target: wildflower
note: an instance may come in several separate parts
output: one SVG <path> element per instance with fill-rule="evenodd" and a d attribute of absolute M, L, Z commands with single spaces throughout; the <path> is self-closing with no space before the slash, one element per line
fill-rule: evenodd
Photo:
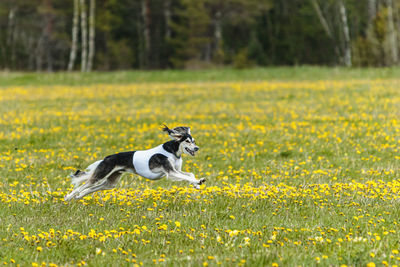
<path fill-rule="evenodd" d="M 238 230 L 232 230 L 234 231 L 229 231 L 229 236 L 231 237 L 236 236 L 240 233 L 239 232 Z"/>

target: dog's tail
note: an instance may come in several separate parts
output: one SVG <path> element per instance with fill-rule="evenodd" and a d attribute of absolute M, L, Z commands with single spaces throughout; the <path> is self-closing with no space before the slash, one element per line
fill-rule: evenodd
<path fill-rule="evenodd" d="M 82 183 L 90 179 L 90 178 L 99 164 L 103 161 L 101 160 L 99 160 L 88 166 L 85 171 L 78 170 L 73 174 L 70 175 L 71 179 L 72 179 L 72 183 L 75 187 L 80 185 Z"/>

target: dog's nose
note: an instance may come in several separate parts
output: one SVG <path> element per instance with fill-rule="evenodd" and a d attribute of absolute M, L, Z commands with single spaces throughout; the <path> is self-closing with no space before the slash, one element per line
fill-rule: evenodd
<path fill-rule="evenodd" d="M 199 147 L 195 147 L 194 150 L 196 153 L 199 149 Z"/>

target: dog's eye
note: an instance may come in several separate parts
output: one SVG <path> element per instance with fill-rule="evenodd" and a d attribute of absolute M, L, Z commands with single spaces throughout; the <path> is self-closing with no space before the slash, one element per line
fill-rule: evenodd
<path fill-rule="evenodd" d="M 188 140 L 185 141 L 188 143 L 190 143 L 190 141 Z"/>

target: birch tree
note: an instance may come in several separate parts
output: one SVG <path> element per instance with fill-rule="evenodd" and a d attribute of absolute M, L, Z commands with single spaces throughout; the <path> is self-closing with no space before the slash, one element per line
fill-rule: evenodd
<path fill-rule="evenodd" d="M 85 0 L 80 0 L 81 21 L 81 71 L 83 72 L 87 70 L 87 22 L 86 8 L 85 4 Z"/>
<path fill-rule="evenodd" d="M 345 6 L 342 0 L 339 0 L 339 5 L 340 15 L 342 26 L 342 31 L 344 39 L 344 54 L 343 61 L 345 66 L 350 67 L 352 66 L 351 49 L 351 44 L 350 35 L 347 17 L 347 14 Z"/>
<path fill-rule="evenodd" d="M 165 0 L 164 3 L 164 10 L 165 28 L 165 38 L 167 39 L 171 38 L 171 26 L 170 28 L 171 22 L 171 0 Z"/>
<path fill-rule="evenodd" d="M 10 64 L 12 68 L 13 66 L 14 68 L 16 59 L 15 52 L 15 42 L 16 22 L 16 18 L 17 7 L 13 6 L 12 6 L 9 11 L 8 16 L 7 45 L 10 51 L 11 58 L 10 59 Z"/>
<path fill-rule="evenodd" d="M 72 35 L 72 39 L 71 48 L 68 66 L 68 71 L 72 71 L 74 69 L 74 65 L 76 57 L 77 49 L 78 36 L 79 22 L 79 0 L 74 0 L 74 9 L 73 16 Z"/>
<path fill-rule="evenodd" d="M 90 4 L 89 21 L 89 50 L 88 54 L 87 71 L 92 71 L 94 52 L 95 54 L 95 0 L 90 0 Z"/>
<path fill-rule="evenodd" d="M 372 22 L 375 17 L 377 12 L 376 1 L 377 0 L 368 0 L 368 22 L 369 24 L 372 23 Z"/>
<path fill-rule="evenodd" d="M 344 58 L 343 53 L 340 48 L 339 45 L 339 41 L 335 33 L 335 28 L 332 24 L 334 23 L 329 23 L 327 18 L 323 13 L 320 6 L 317 1 L 318 0 L 310 0 L 315 12 L 316 12 L 318 18 L 323 29 L 328 37 L 331 41 L 333 46 L 336 57 L 341 60 Z"/>
<path fill-rule="evenodd" d="M 387 20 L 388 29 L 387 33 L 388 35 L 388 39 L 390 54 L 390 58 L 388 61 L 389 64 L 397 64 L 398 60 L 398 50 L 397 37 L 394 20 L 393 11 L 393 4 L 392 0 L 386 0 L 387 8 L 387 16 L 388 22 Z"/>
<path fill-rule="evenodd" d="M 315 11 L 320 22 L 322 27 L 324 30 L 326 34 L 332 42 L 336 56 L 340 59 L 341 55 L 340 51 L 338 47 L 336 38 L 334 36 L 334 31 L 330 25 L 329 24 L 327 20 L 324 16 L 320 7 L 317 1 L 318 0 L 311 0 L 311 3 Z"/>
<path fill-rule="evenodd" d="M 149 68 L 149 64 L 151 47 L 150 27 L 151 23 L 150 11 L 149 0 L 141 0 L 141 10 L 143 22 L 143 27 L 144 47 L 144 65 Z"/>

